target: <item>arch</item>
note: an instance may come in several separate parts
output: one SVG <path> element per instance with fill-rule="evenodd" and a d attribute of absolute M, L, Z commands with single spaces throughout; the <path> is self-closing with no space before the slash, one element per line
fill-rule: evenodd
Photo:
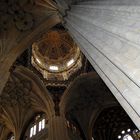
<path fill-rule="evenodd" d="M 10 133 L 7 138 L 9 138 L 6 140 L 15 140 L 15 137 L 13 133 Z"/>
<path fill-rule="evenodd" d="M 61 112 L 64 112 L 64 114 L 70 111 L 71 113 L 71 110 L 74 115 L 73 111 L 74 112 L 79 112 L 77 113 L 80 117 L 81 118 L 76 118 L 81 127 L 81 129 L 84 133 L 85 137 L 88 139 L 89 135 L 88 132 L 89 126 L 93 112 L 96 112 L 105 106 L 113 104 L 118 104 L 118 103 L 115 98 L 111 93 L 110 91 L 97 74 L 98 73 L 92 72 L 90 73 L 84 74 L 75 79 L 75 80 L 68 88 L 65 92 L 62 98 L 61 105 L 60 103 Z M 84 117 L 84 120 L 83 118 L 81 117 Z M 77 115 L 76 117 L 78 117 Z M 81 120 L 83 119 L 83 121 Z"/>
<path fill-rule="evenodd" d="M 2 116 L 0 116 L 0 121 L 5 123 L 8 128 L 13 132 L 17 140 L 20 139 L 22 134 L 28 123 L 28 122 L 33 115 L 38 112 L 41 111 L 43 112 L 50 118 L 55 115 L 54 106 L 53 102 L 49 94 L 49 93 L 43 84 L 43 82 L 32 72 L 28 69 L 22 66 L 18 66 L 13 72 L 9 78 L 9 79 L 5 87 L 1 96 L 0 95 L 0 100 L 1 104 L 0 109 Z"/>
<path fill-rule="evenodd" d="M 110 139 L 117 140 L 118 135 L 120 134 L 122 130 L 130 128 L 133 129 L 131 128 L 135 129 L 136 127 L 127 114 L 120 105 L 111 105 L 109 106 L 104 108 L 99 112 L 97 113 L 97 117 L 96 115 L 94 120 L 93 118 L 92 127 L 89 129 L 92 129 L 92 136 L 90 134 L 90 136 L 89 140 L 91 140 L 92 137 L 96 140 L 103 140 Z M 91 133 L 91 130 L 90 131 Z"/>
<path fill-rule="evenodd" d="M 113 95 L 109 93 L 111 93 L 109 89 L 107 87 L 103 82 L 96 72 L 89 72 L 91 73 L 86 73 L 81 75 L 74 80 L 65 91 L 61 99 L 60 105 L 61 111 L 61 112 L 65 112 L 66 108 L 66 105 L 68 101 L 73 95 L 78 94 L 79 94 L 77 89 L 76 88 L 78 85 L 79 84 L 83 85 L 82 84 L 84 85 L 79 87 L 79 88 L 83 88 L 84 86 L 88 86 L 89 83 L 89 87 L 90 89 L 92 85 L 93 87 L 96 83 L 99 87 L 99 90 L 98 87 L 94 87 L 93 90 L 96 89 L 99 93 L 100 91 L 101 86 L 103 86 L 103 90 L 107 95 L 112 103 L 116 103 L 116 101 L 114 97 L 115 96 L 111 96 Z M 102 101 L 102 96 L 98 97 L 101 98 Z M 92 96 L 95 96 L 95 92 L 94 95 Z"/>
<path fill-rule="evenodd" d="M 99 108 L 93 111 L 89 122 L 88 135 L 88 139 L 91 140 L 92 136 L 92 129 L 96 120 L 99 116 L 99 115 L 103 110 L 108 108 L 111 107 L 119 106 L 120 105 L 116 102 L 111 102 L 113 103 L 110 102 L 108 103 L 107 103 L 103 106 L 101 107 L 103 108 Z"/>
<path fill-rule="evenodd" d="M 48 129 L 48 125 L 45 124 L 48 124 L 49 120 L 47 116 L 44 112 L 38 112 L 36 113 L 31 117 L 26 126 L 26 127 L 22 133 L 22 134 L 20 138 L 20 140 L 23 140 L 27 138 L 32 139 L 33 136 L 37 136 L 37 138 L 39 134 L 39 138 L 42 134 L 44 135 L 45 133 L 45 135 L 47 134 L 48 136 L 48 131 L 46 133 L 47 128 Z M 33 131 L 34 127 L 35 125 L 36 127 L 36 129 L 35 134 L 31 134 L 31 128 L 33 132 L 34 130 Z M 41 123 L 41 130 L 40 127 L 40 121 Z M 42 124 L 43 121 L 43 126 Z M 43 130 L 43 133 L 42 132 Z"/>
<path fill-rule="evenodd" d="M 7 137 L 10 133 L 10 130 L 8 128 L 7 129 L 5 125 L 1 124 L 0 125 L 0 139 L 3 140 L 7 139 Z"/>
<path fill-rule="evenodd" d="M 65 110 L 66 104 L 71 95 L 72 94 L 71 91 L 76 83 L 77 83 L 83 79 L 85 78 L 89 79 L 87 78 L 92 76 L 93 77 L 98 75 L 94 72 L 89 73 L 83 74 L 77 77 L 68 87 L 65 91 L 61 99 L 60 105 L 61 111 L 61 112 L 65 112 Z"/>
<path fill-rule="evenodd" d="M 12 65 L 15 61 L 18 56 L 28 47 L 31 46 L 31 45 L 36 39 L 43 34 L 49 30 L 47 29 L 49 29 L 55 25 L 61 22 L 61 21 L 58 15 L 57 14 L 53 14 L 55 15 L 51 16 L 47 19 L 36 28 L 24 39 L 20 42 L 19 41 L 18 45 L 11 49 L 9 53 L 5 55 L 5 56 L 0 62 L 1 67 L 0 68 L 0 82 L 1 80 L 0 85 L 0 95 L 2 91 L 2 88 L 3 90 L 5 84 L 8 79 L 9 75 L 10 75 L 9 70 Z"/>
<path fill-rule="evenodd" d="M 44 106 L 44 108 L 41 108 L 41 106 L 38 106 L 37 107 L 34 103 L 33 105 L 38 112 L 39 111 L 41 111 L 40 110 L 46 113 L 48 116 L 49 117 L 53 116 L 55 114 L 54 109 L 54 104 L 49 92 L 46 88 L 43 83 L 39 78 L 38 76 L 28 69 L 22 66 L 20 66 L 16 68 L 14 72 L 15 73 L 19 74 L 19 76 L 23 77 L 31 81 L 32 85 L 32 94 L 34 95 L 36 94 L 38 98 L 38 99 L 42 99 L 40 100 L 45 103 Z M 39 110 L 38 110 L 38 107 L 39 107 Z"/>

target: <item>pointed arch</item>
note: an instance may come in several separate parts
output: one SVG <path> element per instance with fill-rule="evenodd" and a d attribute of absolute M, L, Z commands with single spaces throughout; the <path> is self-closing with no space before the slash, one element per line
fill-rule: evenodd
<path fill-rule="evenodd" d="M 16 59 L 27 47 L 31 46 L 31 45 L 34 41 L 35 40 L 40 36 L 46 32 L 52 27 L 57 24 L 61 22 L 61 21 L 58 15 L 57 14 L 56 12 L 54 15 L 52 15 L 46 19 L 47 20 L 42 22 L 44 23 L 40 23 L 40 25 L 36 28 L 24 39 L 20 42 L 19 42 L 17 46 L 13 47 L 9 53 L 7 54 L 6 55 L 1 61 L 0 59 L 0 66 L 1 64 L 0 71 L 0 95 L 2 91 L 2 88 L 3 90 L 5 84 L 8 79 L 9 75 L 10 75 L 9 70 L 12 65 Z"/>
<path fill-rule="evenodd" d="M 114 104 L 118 104 L 118 103 L 115 98 L 111 93 L 110 91 L 101 79 L 95 72 L 91 72 L 91 73 L 84 74 L 78 77 L 69 87 L 65 93 L 62 98 L 62 101 L 60 105 L 62 110 L 60 111 L 68 114 L 69 114 L 69 117 L 72 118 L 76 119 L 76 120 L 80 125 L 82 131 L 84 132 L 85 138 L 89 139 L 88 128 L 91 120 L 90 120 L 93 113 L 93 111 L 95 116 L 97 112 L 105 106 Z"/>
<path fill-rule="evenodd" d="M 50 117 L 55 114 L 54 111 L 54 105 L 53 101 L 49 92 L 46 88 L 42 81 L 40 80 L 38 76 L 28 69 L 22 66 L 20 66 L 15 69 L 14 73 L 16 73 L 20 76 L 23 77 L 28 80 L 31 81 L 32 86 L 31 93 L 32 94 L 31 97 L 32 98 L 36 99 L 36 102 L 33 101 L 35 100 L 32 100 L 32 105 L 37 111 L 41 111 L 40 110 L 44 112 Z M 43 104 L 40 104 L 41 103 Z"/>
<path fill-rule="evenodd" d="M 34 114 L 38 112 L 43 112 L 47 115 L 48 119 L 55 115 L 54 106 L 54 105 L 49 93 L 43 83 L 38 77 L 38 76 L 26 68 L 21 66 L 16 68 L 9 78 L 9 79 L 5 87 L 1 96 L 0 97 L 0 111 L 2 112 L 0 116 L 0 121 L 4 123 L 14 134 L 16 139 L 19 140 L 24 130 L 28 124 L 29 121 Z"/>

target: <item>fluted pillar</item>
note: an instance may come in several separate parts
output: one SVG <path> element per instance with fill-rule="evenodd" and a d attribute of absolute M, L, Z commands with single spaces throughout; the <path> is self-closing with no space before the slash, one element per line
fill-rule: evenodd
<path fill-rule="evenodd" d="M 49 134 L 48 139 L 51 140 L 70 140 L 68 136 L 67 129 L 65 122 L 65 118 L 61 116 L 54 116 L 50 119 L 52 120 L 49 120 L 50 122 Z"/>
<path fill-rule="evenodd" d="M 56 0 L 57 4 L 62 15 L 66 14 L 65 13 L 65 10 L 68 9 L 68 5 L 65 0 Z"/>
<path fill-rule="evenodd" d="M 95 0 L 88 2 L 82 2 L 76 5 L 73 5 L 71 9 L 68 13 L 68 16 L 65 18 L 66 22 L 66 26 L 71 34 L 74 38 L 77 43 L 78 43 L 81 50 L 86 56 L 89 60 L 100 76 L 112 92 L 122 106 L 126 111 L 131 118 L 140 130 L 140 1 L 138 0 L 103 0 Z"/>

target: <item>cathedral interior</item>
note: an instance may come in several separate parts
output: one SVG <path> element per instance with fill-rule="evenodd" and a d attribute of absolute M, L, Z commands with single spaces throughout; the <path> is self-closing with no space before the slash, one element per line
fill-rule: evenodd
<path fill-rule="evenodd" d="M 140 107 L 139 109 L 140 101 L 140 93 L 138 88 L 135 93 L 136 85 L 140 84 L 137 81 L 138 77 L 136 70 L 131 80 L 131 74 L 128 80 L 135 81 L 135 86 L 128 82 L 134 93 L 128 95 L 127 101 L 135 112 L 135 113 L 125 105 L 117 93 L 114 88 L 117 84 L 116 79 L 120 77 L 118 92 L 122 93 L 124 86 L 120 86 L 126 81 L 121 81 L 125 75 L 118 75 L 118 69 L 122 72 L 126 71 L 125 76 L 129 73 L 129 70 L 133 71 L 136 63 L 136 57 L 132 67 L 127 67 L 125 62 L 126 69 L 123 69 L 125 59 L 119 55 L 120 61 L 113 58 L 122 53 L 115 50 L 120 47 L 117 41 L 120 39 L 122 41 L 125 37 L 132 47 L 135 42 L 140 43 L 138 40 L 140 31 L 138 31 L 136 37 L 135 32 L 125 35 L 127 25 L 134 21 L 133 25 L 140 29 L 139 11 L 140 13 L 139 0 L 134 0 L 134 3 L 130 0 L 41 0 L 0 0 L 0 90 L 0 140 L 140 140 Z M 125 48 L 128 49 L 130 59 L 126 59 L 130 62 L 135 56 L 133 55 L 139 53 L 139 47 L 136 51 L 131 49 L 126 44 L 122 52 L 126 58 Z M 99 52 L 111 62 L 113 66 L 108 63 L 104 63 L 105 58 L 101 59 L 96 56 Z M 113 77 L 114 84 L 109 86 L 109 82 L 106 82 L 105 77 Z M 108 48 L 104 45 L 110 46 L 110 42 L 114 48 L 109 47 L 108 51 L 104 49 L 104 55 L 101 51 L 102 48 Z M 114 67 L 117 68 L 114 76 L 110 69 Z M 121 24 L 125 22 L 124 28 L 120 28 Z M 115 18 L 109 18 L 114 14 Z M 95 46 L 96 50 L 92 49 L 92 46 Z M 97 67 L 97 66 L 100 66 L 100 72 Z M 137 102 L 134 100 L 136 96 Z M 125 12 L 130 10 L 130 13 Z M 102 71 L 105 74 L 102 76 Z M 116 37 L 116 40 L 112 40 Z"/>

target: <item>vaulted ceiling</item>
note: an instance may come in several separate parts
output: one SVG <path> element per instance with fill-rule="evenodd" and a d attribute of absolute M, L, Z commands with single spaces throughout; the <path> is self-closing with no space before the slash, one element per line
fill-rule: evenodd
<path fill-rule="evenodd" d="M 82 55 L 82 65 L 77 73 L 69 80 L 58 83 L 58 79 L 55 79 L 51 82 L 40 75 L 39 71 L 37 72 L 31 65 L 31 46 L 39 40 L 43 38 L 46 42 L 36 51 L 43 56 L 39 61 L 45 58 L 48 65 L 55 64 L 54 61 L 59 60 L 59 65 L 64 65 L 69 60 L 74 57 L 74 53 L 80 55 L 80 50 L 76 51 L 77 47 L 66 32 L 62 32 L 58 30 L 50 30 L 56 25 L 62 21 L 60 14 L 60 10 L 54 1 L 48 0 L 27 0 L 23 1 L 15 0 L 1 0 L 0 5 L 0 122 L 4 125 L 0 125 L 0 139 L 4 139 L 5 135 L 12 131 L 19 135 L 15 136 L 20 139 L 20 135 L 22 134 L 22 130 L 26 128 L 30 120 L 36 112 L 45 112 L 50 117 L 53 115 L 59 116 L 60 114 L 64 114 L 68 120 L 76 121 L 79 124 L 84 136 L 88 138 L 95 131 L 89 133 L 88 131 L 93 127 L 93 121 L 95 122 L 98 113 L 99 116 L 101 110 L 105 109 L 107 107 L 120 106 L 109 90 L 94 70 L 86 58 Z M 65 0 L 69 4 L 77 2 L 81 0 L 70 0 L 72 1 Z M 98 130 L 98 122 L 103 119 L 101 115 L 95 126 Z M 18 63 L 23 66 L 10 67 L 15 63 Z M 58 47 L 63 47 L 62 49 L 58 49 Z M 76 57 L 75 62 L 79 59 Z M 62 71 L 66 74 L 63 68 Z"/>
<path fill-rule="evenodd" d="M 30 47 L 33 42 L 44 33 L 49 29 L 61 21 L 58 15 L 58 9 L 55 2 L 50 0 L 25 0 L 24 2 L 16 0 L 6 0 L 8 1 L 3 0 L 1 1 L 0 2 L 0 66 L 1 64 L 0 71 L 0 94 L 2 90 L 6 81 L 7 81 L 9 74 L 9 70 L 12 64 L 16 59 L 26 48 Z"/>

